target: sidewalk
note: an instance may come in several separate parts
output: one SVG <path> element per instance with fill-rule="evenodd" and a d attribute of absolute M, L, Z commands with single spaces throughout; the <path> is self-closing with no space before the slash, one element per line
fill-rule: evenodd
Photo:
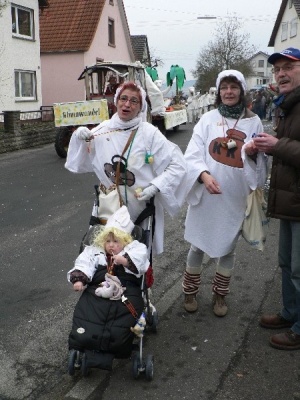
<path fill-rule="evenodd" d="M 161 400 L 165 399 L 206 400 L 296 400 L 295 393 L 300 392 L 299 383 L 300 368 L 298 351 L 282 351 L 271 348 L 268 343 L 269 336 L 273 333 L 258 326 L 258 319 L 262 312 L 278 312 L 281 308 L 281 276 L 277 264 L 278 221 L 272 219 L 266 248 L 263 253 L 251 249 L 242 239 L 237 246 L 237 263 L 231 286 L 231 292 L 228 298 L 229 313 L 225 318 L 216 318 L 212 312 L 211 301 L 211 281 L 214 270 L 211 259 L 204 270 L 199 299 L 199 310 L 193 314 L 185 313 L 182 304 L 181 283 L 182 277 L 178 274 L 178 279 L 160 299 L 156 304 L 160 317 L 157 334 L 148 335 L 145 348 L 145 354 L 154 354 L 154 378 L 152 382 L 147 382 L 144 376 L 133 382 L 128 375 L 131 366 L 129 361 L 120 362 L 111 375 L 101 399 L 106 400 L 121 397 L 132 400 Z M 99 399 L 95 393 L 88 400 Z"/>

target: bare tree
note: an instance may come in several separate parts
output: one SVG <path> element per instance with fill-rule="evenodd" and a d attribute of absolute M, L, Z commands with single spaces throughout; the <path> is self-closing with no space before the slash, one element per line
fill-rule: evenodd
<path fill-rule="evenodd" d="M 234 69 L 238 70 L 244 74 L 244 76 L 248 76 L 253 72 L 249 59 L 255 54 L 256 50 L 255 46 L 249 44 L 249 40 L 250 34 L 238 32 L 242 25 L 235 17 L 231 17 L 224 22 L 220 22 L 217 26 L 214 40 L 209 42 L 208 44 L 199 54 L 196 65 L 196 69 L 191 71 L 196 80 L 196 90 L 208 91 L 210 87 L 215 86 L 216 78 L 219 72 L 225 69 Z"/>
<path fill-rule="evenodd" d="M 162 59 L 162 58 L 157 55 L 156 54 L 156 49 L 152 48 L 150 48 L 149 51 L 150 55 L 150 59 L 151 67 L 161 67 L 165 64 L 164 63 Z"/>

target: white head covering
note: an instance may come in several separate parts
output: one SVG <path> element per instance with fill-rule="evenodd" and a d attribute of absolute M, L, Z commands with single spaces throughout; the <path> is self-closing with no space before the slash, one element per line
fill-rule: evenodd
<path fill-rule="evenodd" d="M 246 92 L 247 88 L 246 82 L 244 77 L 242 73 L 236 70 L 225 70 L 221 72 L 218 75 L 216 82 L 217 91 L 219 91 L 219 87 L 222 80 L 226 77 L 235 76 L 237 79 L 241 84 L 243 88 L 244 92 Z"/>
<path fill-rule="evenodd" d="M 146 94 L 145 90 L 140 86 L 136 84 L 133 82 L 137 88 L 138 89 L 140 90 L 142 99 L 141 112 L 144 113 L 145 113 L 147 109 Z M 114 103 L 117 107 L 117 100 L 119 96 L 119 94 L 123 87 L 123 85 L 122 85 L 117 88 L 114 98 Z M 127 83 L 126 81 L 125 83 Z"/>
<path fill-rule="evenodd" d="M 121 208 L 116 211 L 113 215 L 109 217 L 105 226 L 105 229 L 111 227 L 113 227 L 125 232 L 131 234 L 132 231 L 134 227 L 134 223 L 131 221 L 130 216 L 128 210 L 126 206 L 122 206 Z"/>

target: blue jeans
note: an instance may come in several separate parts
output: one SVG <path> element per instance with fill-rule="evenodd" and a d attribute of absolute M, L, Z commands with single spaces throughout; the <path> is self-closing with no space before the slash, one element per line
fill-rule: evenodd
<path fill-rule="evenodd" d="M 285 319 L 294 322 L 291 330 L 300 336 L 300 222 L 284 220 L 280 220 L 279 243 L 279 249 L 278 253 L 279 259 L 279 265 L 282 270 L 282 290 L 283 308 L 281 314 Z"/>

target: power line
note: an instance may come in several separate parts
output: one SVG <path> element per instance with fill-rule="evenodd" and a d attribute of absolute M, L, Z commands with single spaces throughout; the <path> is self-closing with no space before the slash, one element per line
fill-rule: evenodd
<path fill-rule="evenodd" d="M 196 12 L 190 12 L 177 10 L 171 9 L 162 9 L 158 8 L 146 7 L 134 6 L 126 5 L 125 8 L 140 9 L 144 10 L 157 11 L 161 11 L 171 13 L 177 13 L 183 15 L 181 14 L 193 15 L 195 19 L 198 19 L 194 16 L 198 13 Z M 254 20 L 258 18 L 259 17 L 263 17 L 264 19 L 265 20 L 270 21 L 270 18 L 274 20 L 276 19 L 276 15 L 272 15 L 268 14 L 268 15 L 249 16 L 245 17 L 251 19 L 249 20 Z M 229 16 L 216 16 L 217 20 L 219 18 L 230 18 L 235 17 L 240 18 L 244 18 L 244 17 L 239 16 L 234 13 Z"/>
<path fill-rule="evenodd" d="M 134 26 L 137 28 L 143 28 L 147 27 L 148 28 L 162 26 L 160 25 L 167 26 L 185 26 L 189 25 L 190 26 L 192 25 L 203 26 L 203 23 L 199 22 L 199 20 L 161 20 L 153 22 L 153 20 L 149 21 L 138 21 L 131 23 L 131 27 Z M 243 18 L 240 18 L 245 22 L 251 22 L 266 23 L 266 22 L 274 24 L 275 20 L 271 20 L 267 18 L 247 17 Z M 216 17 L 221 21 L 224 19 L 228 19 L 228 17 Z M 210 24 L 212 24 L 214 20 L 209 20 Z"/>
<path fill-rule="evenodd" d="M 177 13 L 182 14 L 195 15 L 195 12 L 179 11 L 180 10 L 168 9 L 161 9 L 148 7 L 144 7 L 134 6 L 126 5 L 125 8 L 141 9 L 145 10 L 158 11 L 162 11 L 170 13 Z"/>

